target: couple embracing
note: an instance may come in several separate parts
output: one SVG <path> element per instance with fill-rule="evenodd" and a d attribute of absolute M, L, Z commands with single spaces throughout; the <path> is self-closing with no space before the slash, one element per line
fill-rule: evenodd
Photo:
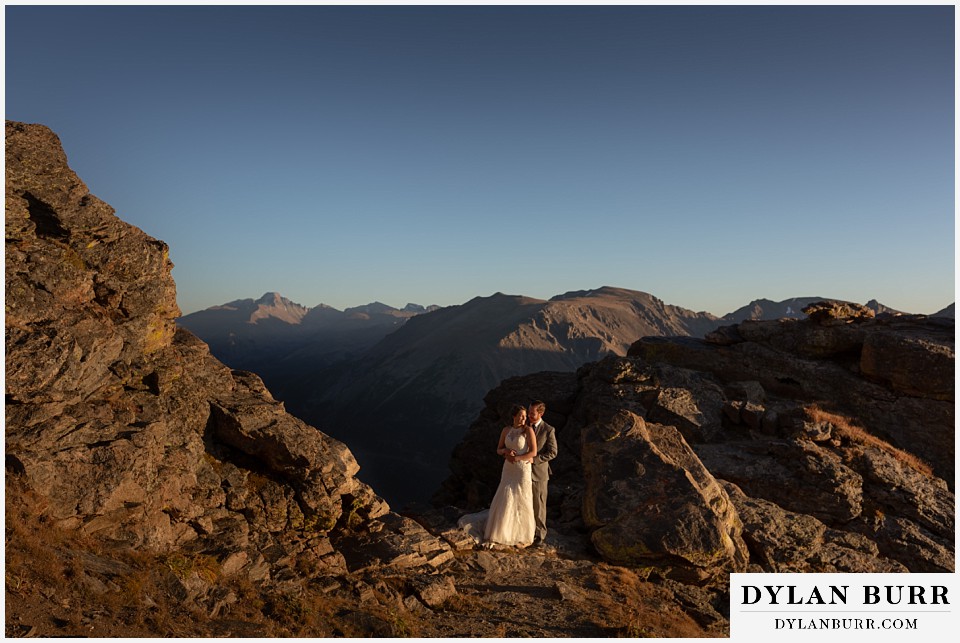
<path fill-rule="evenodd" d="M 496 453 L 504 459 L 500 483 L 489 510 L 460 518 L 459 525 L 488 547 L 495 545 L 525 547 L 543 545 L 546 535 L 546 499 L 550 468 L 548 462 L 557 455 L 556 430 L 541 418 L 546 409 L 544 402 L 535 401 L 526 408 L 516 404 L 510 409 L 511 425 L 502 429 Z"/>

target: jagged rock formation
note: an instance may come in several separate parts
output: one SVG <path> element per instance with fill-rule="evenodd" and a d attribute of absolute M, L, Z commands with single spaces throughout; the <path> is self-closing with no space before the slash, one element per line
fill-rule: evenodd
<path fill-rule="evenodd" d="M 548 518 L 558 539 L 586 531 L 590 549 L 611 560 L 655 570 L 655 575 L 708 585 L 727 571 L 882 572 L 892 571 L 939 572 L 954 570 L 953 414 L 953 321 L 919 316 L 877 316 L 866 307 L 828 302 L 806 307 L 807 320 L 749 321 L 711 333 L 706 339 L 649 337 L 636 341 L 626 357 L 610 356 L 582 367 L 577 374 L 543 373 L 507 380 L 485 397 L 486 406 L 450 459 L 452 472 L 433 502 L 471 510 L 488 504 L 498 479 L 499 460 L 491 449 L 510 403 L 539 397 L 549 405 L 546 420 L 558 428 L 559 455 L 552 463 Z"/>
<path fill-rule="evenodd" d="M 93 196 L 69 168 L 57 137 L 44 126 L 6 123 L 6 468 L 32 493 L 45 499 L 47 516 L 59 526 L 79 530 L 104 542 L 151 551 L 184 550 L 213 557 L 225 572 L 259 583 L 281 585 L 293 578 L 327 578 L 335 586 L 346 572 L 364 568 L 433 570 L 451 557 L 450 548 L 412 521 L 390 512 L 388 505 L 356 477 L 359 465 L 345 445 L 286 413 L 254 374 L 231 370 L 211 356 L 206 345 L 174 324 L 178 312 L 166 245 L 118 219 L 110 207 Z M 189 590 L 192 604 L 214 601 L 199 576 Z"/>

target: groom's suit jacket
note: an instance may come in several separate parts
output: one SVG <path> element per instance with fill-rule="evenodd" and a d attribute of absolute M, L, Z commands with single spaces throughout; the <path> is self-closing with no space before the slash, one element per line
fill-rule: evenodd
<path fill-rule="evenodd" d="M 537 482 L 550 480 L 549 479 L 551 473 L 549 461 L 557 455 L 557 445 L 554 427 L 541 420 L 539 426 L 534 430 L 537 443 L 537 454 L 534 459 L 532 465 L 532 479 Z"/>

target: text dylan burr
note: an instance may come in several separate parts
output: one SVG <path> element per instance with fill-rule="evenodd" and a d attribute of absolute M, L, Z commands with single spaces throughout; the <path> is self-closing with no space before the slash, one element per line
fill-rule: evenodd
<path fill-rule="evenodd" d="M 743 585 L 742 605 L 754 605 L 762 602 L 769 605 L 848 605 L 849 585 L 828 585 L 825 589 L 815 586 L 811 588 L 802 588 L 792 585 L 765 585 L 761 586 Z M 931 585 L 864 585 L 863 590 L 863 598 L 862 605 L 949 605 L 947 586 Z"/>

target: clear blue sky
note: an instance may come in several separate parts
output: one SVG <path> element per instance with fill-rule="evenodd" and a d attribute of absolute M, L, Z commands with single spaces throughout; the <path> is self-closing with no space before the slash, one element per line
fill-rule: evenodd
<path fill-rule="evenodd" d="M 954 301 L 954 8 L 878 6 L 670 7 L 426 6 L 6 7 L 6 118 L 46 124 L 60 135 L 72 167 L 122 218 L 170 244 L 181 307 L 185 313 L 273 290 L 309 307 L 323 302 L 340 308 L 372 302 L 451 305 L 499 291 L 545 298 L 565 291 L 610 285 L 643 290 L 673 304 L 721 315 L 761 297 L 827 296 L 863 302 L 873 298 L 900 310 L 930 313 Z"/>

